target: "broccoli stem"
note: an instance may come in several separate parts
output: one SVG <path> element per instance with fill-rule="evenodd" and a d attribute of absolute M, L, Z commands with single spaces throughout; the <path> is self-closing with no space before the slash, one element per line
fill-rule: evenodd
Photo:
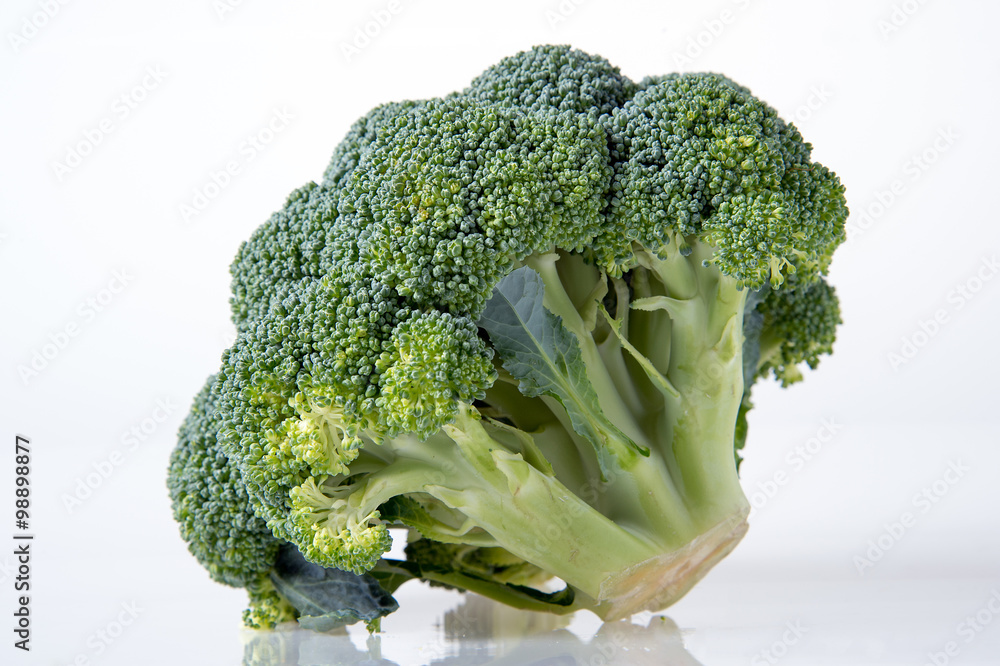
<path fill-rule="evenodd" d="M 632 307 L 662 309 L 670 316 L 671 341 L 670 359 L 666 374 L 677 395 L 664 394 L 665 409 L 662 423 L 675 466 L 675 477 L 688 504 L 702 528 L 726 519 L 735 509 L 747 511 L 747 504 L 738 479 L 734 453 L 734 431 L 744 389 L 742 361 L 743 340 L 743 318 L 747 292 L 732 279 L 723 275 L 710 263 L 714 250 L 709 244 L 694 242 L 689 257 L 674 253 L 664 260 L 646 254 L 640 259 L 653 278 L 661 283 L 667 296 L 638 300 Z"/>
<path fill-rule="evenodd" d="M 550 594 L 536 593 L 531 589 L 457 571 L 423 567 L 414 562 L 382 559 L 371 574 L 381 579 L 391 578 L 404 581 L 413 578 L 417 578 L 473 592 L 507 605 L 525 610 L 558 614 L 567 614 L 593 607 L 591 600 L 583 595 Z"/>
<path fill-rule="evenodd" d="M 676 546 L 685 543 L 696 534 L 682 496 L 676 487 L 663 460 L 655 456 L 649 457 L 632 455 L 617 457 L 621 473 L 598 483 L 599 506 L 613 521 L 644 535 L 648 539 Z M 609 367 L 594 338 L 568 294 L 564 279 L 572 279 L 575 274 L 561 276 L 555 265 L 563 255 L 548 253 L 527 258 L 524 262 L 538 272 L 545 284 L 545 306 L 562 319 L 564 325 L 577 337 L 590 380 L 598 396 L 602 410 L 621 431 L 646 448 L 655 448 L 657 433 L 648 433 L 636 418 L 641 412 L 637 404 L 629 407 L 622 398 L 621 383 L 630 380 L 623 364 Z"/>
<path fill-rule="evenodd" d="M 466 515 L 496 540 L 497 544 L 519 557 L 553 574 L 595 599 L 599 598 L 601 583 L 606 579 L 662 552 L 662 546 L 617 525 L 555 479 L 528 464 L 522 457 L 502 448 L 469 407 L 463 407 L 453 424 L 444 427 L 444 432 L 454 443 L 450 450 L 459 452 L 442 462 L 455 470 L 424 487 L 424 492 Z M 462 487 L 456 487 L 452 479 L 463 479 Z M 612 548 L 596 548 L 600 543 L 616 545 Z M 433 446 L 440 456 L 445 447 Z"/>
<path fill-rule="evenodd" d="M 497 547 L 563 580 L 579 593 L 572 606 L 589 608 L 605 618 L 621 617 L 647 608 L 659 608 L 678 599 L 739 541 L 745 532 L 748 507 L 735 469 L 734 432 L 744 387 L 742 361 L 745 290 L 710 264 L 713 248 L 695 240 L 687 256 L 675 251 L 664 258 L 640 249 L 630 281 L 612 280 L 617 305 L 614 320 L 593 300 L 607 292 L 598 281 L 607 279 L 603 273 L 566 254 L 533 255 L 525 260 L 545 282 L 545 304 L 578 340 L 583 360 L 605 416 L 624 434 L 651 452 L 641 456 L 625 442 L 610 443 L 616 465 L 602 478 L 593 449 L 577 432 L 557 399 L 526 400 L 507 379 L 489 391 L 479 409 L 500 420 L 490 422 L 474 406 L 461 402 L 455 420 L 424 440 L 407 434 L 384 441 L 374 448 L 392 449 L 385 464 L 348 493 L 348 504 L 357 517 L 365 516 L 395 496 L 424 497 L 428 507 L 439 506 L 417 518 L 396 519 L 439 541 Z M 488 593 L 516 606 L 520 595 L 498 584 L 459 580 L 431 572 L 423 577 Z M 581 462 L 568 466 L 554 454 L 575 451 Z"/>
<path fill-rule="evenodd" d="M 641 588 L 659 603 L 676 600 L 743 537 L 749 507 L 739 482 L 734 451 L 734 432 L 744 389 L 742 361 L 744 313 L 747 291 L 711 264 L 714 248 L 691 238 L 691 253 L 669 252 L 664 259 L 641 249 L 637 251 L 640 265 L 631 272 L 632 311 L 621 307 L 621 299 L 629 295 L 624 283 L 614 283 L 619 304 L 616 315 L 626 342 L 610 337 L 600 344 L 600 355 L 593 352 L 596 334 L 583 334 L 550 267 L 551 255 L 532 262 L 546 283 L 550 306 L 580 339 L 591 378 L 612 376 L 616 385 L 623 383 L 622 362 L 634 389 L 613 395 L 642 395 L 641 406 L 628 409 L 624 415 L 615 400 L 605 400 L 611 390 L 609 383 L 595 384 L 610 419 L 631 436 L 638 425 L 651 449 L 650 458 L 640 458 L 623 470 L 625 474 L 604 486 L 602 509 L 632 532 L 663 541 L 663 555 L 638 566 L 619 581 L 607 580 L 601 599 L 613 599 Z M 642 602 L 635 598 L 612 603 L 611 615 Z M 636 497 L 646 499 L 642 512 L 635 512 Z M 643 583 L 637 586 L 628 576 L 638 576 Z"/>
<path fill-rule="evenodd" d="M 615 322 L 589 318 L 592 296 L 603 292 L 592 283 L 607 278 L 593 267 L 563 253 L 533 255 L 524 260 L 545 282 L 545 304 L 578 339 L 588 375 L 607 417 L 628 436 L 650 449 L 650 456 L 617 456 L 617 468 L 605 479 L 595 474 L 593 464 L 560 477 L 578 494 L 631 538 L 608 537 L 609 525 L 551 527 L 559 536 L 556 556 L 525 543 L 497 538 L 501 546 L 569 582 L 591 598 L 587 606 L 605 618 L 618 617 L 646 608 L 660 607 L 679 598 L 743 537 L 748 507 L 736 472 L 733 436 L 744 387 L 742 363 L 743 325 L 746 291 L 711 265 L 712 246 L 694 241 L 687 256 L 675 251 L 664 258 L 638 249 L 639 265 L 632 272 L 630 286 L 621 280 L 612 281 L 618 303 Z M 556 419 L 547 423 L 547 435 L 536 438 L 539 450 L 567 448 L 545 446 L 557 429 L 578 445 L 574 447 L 586 460 L 594 456 L 579 440 L 556 401 L 545 402 Z M 479 452 L 481 469 L 493 464 L 502 467 L 502 456 L 485 455 L 496 440 L 469 427 L 459 427 L 460 435 L 448 432 L 470 452 Z M 562 497 L 551 510 L 545 503 L 512 512 L 529 524 L 550 525 L 552 516 L 567 514 Z M 579 561 L 583 554 L 591 555 L 594 537 L 622 545 L 617 561 Z M 515 400 L 505 400 L 516 424 Z M 450 497 L 455 505 L 471 496 L 467 493 Z M 486 511 L 476 521 L 491 519 L 492 512 Z M 629 547 L 636 539 L 644 548 Z M 584 565 L 579 574 L 570 565 Z M 485 528 L 497 537 L 497 528 Z"/>

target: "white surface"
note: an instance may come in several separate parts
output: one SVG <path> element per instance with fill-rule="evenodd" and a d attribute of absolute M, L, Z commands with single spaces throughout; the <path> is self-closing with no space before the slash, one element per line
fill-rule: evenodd
<path fill-rule="evenodd" d="M 751 663 L 796 620 L 811 628 L 779 663 L 921 663 L 952 639 L 961 643 L 953 664 L 996 663 L 1000 621 L 986 625 L 968 645 L 955 636 L 962 618 L 981 610 L 1000 584 L 997 387 L 1000 280 L 987 279 L 970 299 L 953 290 L 978 276 L 995 278 L 988 262 L 1000 249 L 995 208 L 999 53 L 994 33 L 1000 7 L 987 2 L 617 2 L 588 0 L 491 4 L 402 0 L 385 29 L 348 62 L 340 46 L 389 2 L 240 2 L 220 18 L 216 2 L 68 2 L 15 52 L 10 40 L 46 3 L 8 0 L 0 11 L 0 63 L 5 103 L 0 109 L 0 309 L 3 313 L 0 438 L 26 434 L 34 440 L 34 651 L 26 656 L 0 643 L 1 663 L 69 664 L 79 657 L 94 664 L 239 663 L 243 648 L 237 622 L 243 593 L 213 585 L 185 551 L 170 518 L 163 477 L 173 435 L 192 397 L 230 340 L 227 266 L 237 246 L 294 188 L 319 177 L 333 147 L 357 116 L 381 101 L 440 94 L 462 87 L 486 65 L 535 43 L 568 43 L 604 55 L 633 77 L 679 70 L 722 70 L 796 121 L 820 161 L 837 171 L 849 190 L 851 242 L 838 252 L 831 277 L 841 296 L 844 318 L 836 353 L 794 389 L 758 388 L 743 481 L 749 494 L 784 479 L 756 513 L 746 542 L 670 613 L 692 658 L 707 664 Z M 399 664 L 423 664 L 461 649 L 503 651 L 503 641 L 448 643 L 433 629 L 455 598 L 404 587 L 401 612 L 386 620 L 381 655 Z M 178 209 L 232 160 L 240 170 L 202 213 L 185 223 Z M 79 330 L 37 376 L 22 382 L 17 369 L 70 323 Z M 111 130 L 77 168 L 60 180 L 52 167 L 107 119 Z M 940 311 L 944 320 L 910 361 L 894 369 L 888 357 Z M 121 463 L 71 512 L 64 499 L 116 450 Z M 93 636 L 119 616 L 123 604 L 137 603 L 136 620 L 98 654 Z M 0 616 L 12 613 L 11 557 L 0 555 Z M 793 449 L 821 436 L 828 441 L 802 466 Z M 890 548 L 861 573 L 857 561 L 881 538 Z M 244 142 L 273 122 L 280 131 L 257 151 Z M 303 647 L 335 651 L 335 639 L 291 637 Z M 558 646 L 558 634 L 529 643 L 541 659 Z M 695 59 L 677 66 L 691 38 L 706 44 Z M 586 642 L 596 629 L 591 619 L 577 618 L 572 626 Z M 5 488 L 12 477 L 12 455 L 0 455 Z M 898 540 L 887 532 L 909 512 L 909 525 Z M 634 641 L 674 641 L 655 628 Z M 120 98 L 145 81 L 128 113 Z M 105 290 L 122 270 L 127 284 L 114 295 Z M 939 481 L 937 502 L 914 497 Z M 933 163 L 922 168 L 912 157 L 926 151 Z M 901 23 L 888 35 L 880 20 Z M 951 463 L 969 470 L 948 478 Z M 87 299 L 107 299 L 99 313 Z"/>

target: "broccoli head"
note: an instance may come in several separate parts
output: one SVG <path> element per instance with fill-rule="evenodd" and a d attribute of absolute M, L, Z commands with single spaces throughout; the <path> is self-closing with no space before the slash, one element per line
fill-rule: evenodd
<path fill-rule="evenodd" d="M 212 422 L 198 426 L 217 437 L 217 462 L 239 486 L 254 527 L 319 567 L 373 577 L 389 592 L 409 577 L 477 592 L 516 606 L 562 613 L 587 608 L 607 619 L 667 606 L 681 596 L 742 539 L 748 508 L 737 473 L 753 382 L 772 375 L 787 386 L 831 350 L 840 315 L 836 294 L 824 279 L 836 246 L 844 240 L 845 192 L 837 176 L 811 159 L 811 145 L 749 90 L 718 74 L 668 74 L 633 83 L 605 60 L 567 47 L 541 46 L 502 60 L 460 92 L 439 99 L 383 104 L 357 122 L 337 148 L 320 185 L 308 183 L 242 245 L 233 264 L 232 312 L 239 333 L 206 400 L 213 400 Z M 410 531 L 406 561 L 388 560 L 390 525 Z M 236 581 L 272 557 L 232 559 Z M 225 540 L 212 536 L 198 559 L 221 562 Z M 541 592 L 538 586 L 552 576 L 567 583 L 559 593 Z M 212 532 L 221 518 L 201 518 L 189 529 Z"/>

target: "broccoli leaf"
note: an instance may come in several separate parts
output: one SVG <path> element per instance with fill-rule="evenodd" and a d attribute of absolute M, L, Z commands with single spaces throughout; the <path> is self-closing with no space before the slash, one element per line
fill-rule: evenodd
<path fill-rule="evenodd" d="M 543 306 L 544 284 L 539 273 L 528 267 L 522 267 L 513 271 L 498 283 L 477 324 L 485 329 L 506 370 L 519 381 L 519 389 L 527 398 L 548 395 L 558 400 L 568 412 L 574 430 L 589 441 L 596 449 L 603 475 L 607 475 L 612 461 L 629 452 L 623 443 L 648 456 L 648 451 L 641 448 L 607 418 L 601 408 L 595 391 L 587 376 L 587 369 L 577 340 L 558 317 Z"/>
<path fill-rule="evenodd" d="M 299 623 L 304 628 L 319 631 L 327 631 L 360 621 L 371 623 L 397 610 L 398 605 L 391 595 L 382 588 L 377 580 L 369 575 L 357 575 L 336 569 L 325 568 L 307 561 L 294 546 L 283 544 L 270 577 L 277 590 L 300 612 Z"/>

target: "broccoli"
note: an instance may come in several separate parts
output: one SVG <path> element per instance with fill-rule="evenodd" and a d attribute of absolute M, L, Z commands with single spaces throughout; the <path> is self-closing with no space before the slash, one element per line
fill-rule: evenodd
<path fill-rule="evenodd" d="M 604 59 L 562 46 L 541 46 L 505 59 L 476 78 L 466 90 L 441 98 L 381 105 L 356 123 L 335 152 L 321 184 L 308 183 L 242 245 L 233 264 L 232 316 L 239 332 L 212 385 L 197 399 L 171 468 L 175 512 L 192 550 L 217 580 L 243 586 L 273 568 L 274 552 L 294 552 L 322 571 L 340 571 L 341 589 L 392 592 L 405 580 L 416 578 L 488 596 L 513 606 L 564 613 L 587 608 L 606 620 L 666 607 L 682 596 L 740 541 L 747 528 L 748 505 L 737 477 L 753 383 L 769 375 L 790 385 L 831 350 L 840 316 L 835 290 L 824 279 L 848 214 L 838 176 L 812 160 L 801 134 L 745 88 L 718 74 L 669 74 L 633 83 Z M 406 560 L 387 560 L 391 525 L 409 530 Z M 335 614 L 352 606 L 333 594 L 325 611 Z M 541 591 L 551 577 L 566 582 L 560 592 Z"/>

